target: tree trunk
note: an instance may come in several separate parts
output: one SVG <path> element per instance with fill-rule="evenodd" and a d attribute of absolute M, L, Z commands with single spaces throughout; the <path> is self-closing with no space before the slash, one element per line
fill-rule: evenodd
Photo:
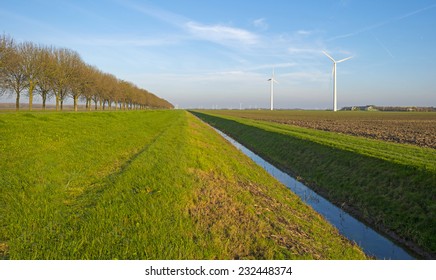
<path fill-rule="evenodd" d="M 30 82 L 28 91 L 29 97 L 29 111 L 32 111 L 33 103 L 33 94 L 34 88 L 35 86 L 33 82 Z"/>
<path fill-rule="evenodd" d="M 28 95 L 29 93 L 29 111 L 32 111 L 33 99 L 33 94 L 32 90 L 29 89 Z"/>
<path fill-rule="evenodd" d="M 63 108 L 63 100 L 61 100 L 60 103 L 60 109 L 62 112 Z"/>
<path fill-rule="evenodd" d="M 47 93 L 43 93 L 42 96 L 42 103 L 43 101 L 42 106 L 42 108 L 45 112 L 46 107 L 46 103 Z"/>
<path fill-rule="evenodd" d="M 55 93 L 56 103 L 56 111 L 59 111 L 59 105 L 60 101 L 59 94 L 57 93 Z"/>
<path fill-rule="evenodd" d="M 20 93 L 17 93 L 16 102 L 16 111 L 18 111 L 20 106 Z"/>
<path fill-rule="evenodd" d="M 73 98 L 74 100 L 74 111 L 77 112 L 78 110 L 78 104 L 77 100 L 78 96 L 76 95 L 75 94 Z"/>

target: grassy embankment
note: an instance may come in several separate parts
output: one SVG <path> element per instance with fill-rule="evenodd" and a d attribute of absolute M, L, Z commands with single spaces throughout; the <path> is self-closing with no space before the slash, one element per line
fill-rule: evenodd
<path fill-rule="evenodd" d="M 283 186 L 269 176 L 207 126 L 185 111 L 152 111 L 146 112 L 45 113 L 0 113 L 0 258 L 13 259 L 279 259 L 344 259 L 365 258 L 361 250 L 338 234 L 336 230 Z"/>
<path fill-rule="evenodd" d="M 428 148 L 422 148 L 410 145 L 391 143 L 288 125 L 221 115 L 203 114 L 196 112 L 202 119 L 230 135 L 277 166 L 303 181 L 337 205 L 346 209 L 362 220 L 397 239 L 427 258 L 435 258 L 436 254 L 436 150 Z"/>

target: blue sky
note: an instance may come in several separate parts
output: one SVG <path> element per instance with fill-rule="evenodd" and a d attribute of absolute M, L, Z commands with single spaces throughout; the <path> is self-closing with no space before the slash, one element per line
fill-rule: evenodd
<path fill-rule="evenodd" d="M 84 61 L 118 77 L 132 82 L 183 108 L 202 107 L 253 108 L 269 107 L 269 79 L 274 66 L 278 83 L 275 87 L 275 108 L 288 108 L 323 109 L 332 107 L 332 63 L 321 51 L 325 50 L 337 59 L 353 56 L 351 60 L 338 64 L 338 107 L 368 104 L 410 106 L 436 106 L 436 1 L 417 0 L 413 1 L 362 0 L 312 1 L 291 0 L 275 1 L 239 0 L 162 0 L 156 1 L 124 0 L 91 1 L 79 0 L 0 0 L 0 31 L 10 35 L 17 40 L 69 48 L 78 51 Z"/>

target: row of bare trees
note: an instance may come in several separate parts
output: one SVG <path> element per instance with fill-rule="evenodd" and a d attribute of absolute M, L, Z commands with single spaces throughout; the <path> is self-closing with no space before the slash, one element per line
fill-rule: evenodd
<path fill-rule="evenodd" d="M 32 110 L 34 95 L 40 95 L 42 100 L 42 107 L 45 111 L 47 99 L 54 98 L 56 103 L 56 110 L 62 110 L 64 102 L 68 97 L 74 101 L 74 110 L 77 111 L 79 100 L 84 101 L 89 111 L 93 106 L 95 110 L 116 109 L 173 108 L 172 104 L 143 89 L 139 88 L 132 83 L 118 79 L 114 75 L 103 72 L 96 68 L 85 63 L 76 51 L 68 49 L 37 45 L 31 42 L 16 43 L 12 37 L 3 34 L 0 38 L 0 94 L 13 94 L 16 98 L 16 110 L 19 110 L 21 95 L 26 94 L 29 99 L 29 110 Z"/>

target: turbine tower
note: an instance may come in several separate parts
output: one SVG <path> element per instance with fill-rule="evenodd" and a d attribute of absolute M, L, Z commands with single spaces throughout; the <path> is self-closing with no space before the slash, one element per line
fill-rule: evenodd
<path fill-rule="evenodd" d="M 336 73 L 337 63 L 339 63 L 343 62 L 352 58 L 353 57 L 348 57 L 344 59 L 337 61 L 334 60 L 327 52 L 323 51 L 323 52 L 333 63 L 333 71 L 332 69 L 333 77 L 333 111 L 337 111 L 337 94 L 336 77 Z"/>
<path fill-rule="evenodd" d="M 270 87 L 271 85 L 270 94 L 270 110 L 273 110 L 273 97 L 274 87 L 274 83 L 278 83 L 276 79 L 275 81 L 274 74 L 274 69 L 273 67 L 272 76 L 268 81 L 270 81 Z"/>

